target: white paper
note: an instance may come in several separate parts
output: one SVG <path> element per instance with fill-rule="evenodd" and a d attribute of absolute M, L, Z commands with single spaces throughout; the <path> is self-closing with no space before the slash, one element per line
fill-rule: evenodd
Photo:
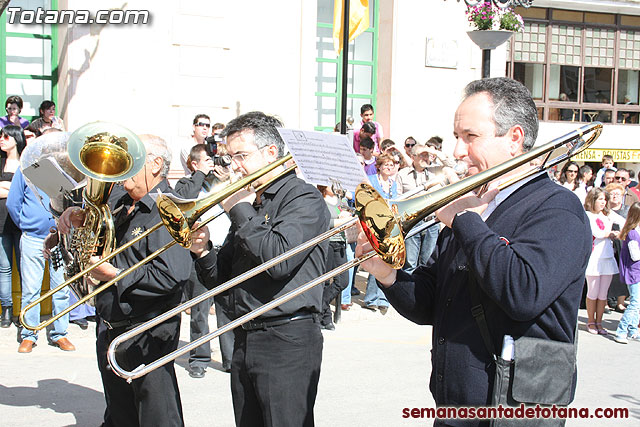
<path fill-rule="evenodd" d="M 353 192 L 360 183 L 369 181 L 362 166 L 358 160 L 349 139 L 344 135 L 331 133 L 278 128 L 278 131 L 289 149 L 305 181 L 315 185 L 332 186 L 332 179 L 338 181 L 345 190 Z"/>
<path fill-rule="evenodd" d="M 46 157 L 24 169 L 23 174 L 34 185 L 48 195 L 52 200 L 61 194 L 68 193 L 74 190 L 79 184 L 62 169 L 53 157 Z"/>

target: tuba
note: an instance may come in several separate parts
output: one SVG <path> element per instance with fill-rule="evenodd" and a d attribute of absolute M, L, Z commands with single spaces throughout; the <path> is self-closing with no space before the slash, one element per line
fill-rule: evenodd
<path fill-rule="evenodd" d="M 86 213 L 83 225 L 72 230 L 69 236 L 60 236 L 59 245 L 65 268 L 65 278 L 71 277 L 89 266 L 91 255 L 103 256 L 111 253 L 115 245 L 115 229 L 112 214 L 107 202 L 114 185 L 135 175 L 143 168 L 146 160 L 146 151 L 142 142 L 133 132 L 117 124 L 102 122 L 93 122 L 80 127 L 69 136 L 68 147 L 69 161 L 79 172 L 86 176 L 86 185 L 82 193 L 82 203 Z M 89 294 L 98 283 L 87 275 L 72 283 L 71 288 L 79 299 Z M 93 306 L 93 298 L 88 303 Z"/>

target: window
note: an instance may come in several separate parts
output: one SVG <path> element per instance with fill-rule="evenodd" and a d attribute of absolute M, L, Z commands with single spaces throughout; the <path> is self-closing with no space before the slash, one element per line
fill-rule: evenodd
<path fill-rule="evenodd" d="M 520 9 L 526 22 L 524 32 L 516 34 L 508 46 L 507 75 L 523 83 L 531 92 L 542 118 L 551 121 L 598 121 L 623 124 L 638 124 L 640 113 L 640 19 L 624 15 L 536 8 Z"/>
<path fill-rule="evenodd" d="M 334 0 L 317 0 L 316 64 L 316 109 L 315 130 L 332 131 L 339 120 L 341 107 L 340 102 L 342 91 L 341 83 L 342 69 L 342 54 L 336 58 L 333 43 L 333 18 Z M 353 41 L 349 43 L 347 79 L 347 116 L 351 116 L 357 121 L 360 116 L 360 107 L 364 104 L 372 104 L 375 109 L 377 68 L 377 38 L 378 0 L 369 0 L 369 14 L 370 27 Z"/>
<path fill-rule="evenodd" d="M 43 100 L 57 100 L 56 86 L 57 82 L 57 29 L 55 25 L 43 24 L 20 25 L 17 23 L 9 24 L 6 10 L 0 18 L 0 50 L 3 54 L 0 58 L 0 99 L 4 102 L 9 95 L 20 95 L 25 103 L 20 116 L 30 119 L 39 115 L 38 107 Z M 8 7 L 19 7 L 26 10 L 35 10 L 39 7 L 48 10 L 57 9 L 57 0 L 12 0 Z"/>

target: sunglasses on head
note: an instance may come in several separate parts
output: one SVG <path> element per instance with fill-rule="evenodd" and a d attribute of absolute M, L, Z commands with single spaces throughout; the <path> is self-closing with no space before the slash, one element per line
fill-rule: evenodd
<path fill-rule="evenodd" d="M 195 125 L 199 127 L 205 126 L 204 127 L 210 128 L 211 125 L 208 123 L 199 122 Z"/>

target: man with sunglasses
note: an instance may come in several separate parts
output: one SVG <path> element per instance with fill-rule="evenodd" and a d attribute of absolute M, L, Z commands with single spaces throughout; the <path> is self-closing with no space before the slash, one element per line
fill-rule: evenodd
<path fill-rule="evenodd" d="M 630 206 L 634 203 L 640 201 L 637 195 L 633 192 L 629 190 L 629 185 L 631 181 L 630 174 L 628 170 L 623 168 L 618 168 L 615 174 L 614 178 L 614 182 L 621 184 L 624 188 L 623 200 L 623 204 Z"/>
<path fill-rule="evenodd" d="M 182 144 L 180 155 L 181 163 L 184 169 L 184 176 L 189 176 L 191 173 L 188 162 L 188 157 L 193 146 L 199 144 L 206 144 L 206 139 L 209 135 L 211 124 L 211 120 L 209 116 L 205 114 L 197 114 L 193 120 L 193 133 L 189 141 Z"/>
<path fill-rule="evenodd" d="M 231 367 L 231 388 L 236 426 L 314 426 L 313 412 L 319 379 L 323 343 L 319 317 L 322 307 L 323 286 L 317 286 L 234 330 L 235 342 Z M 210 243 L 207 228 L 193 231 L 191 251 L 196 258 L 196 269 L 205 287 L 212 288 L 295 247 L 328 230 L 330 215 L 322 196 L 315 187 L 302 181 L 292 172 L 276 178 L 283 169 L 277 168 L 254 182 L 255 187 L 276 179 L 260 192 L 239 190 L 221 203 L 231 220 L 231 228 L 225 242 L 217 253 Z M 279 264 L 231 289 L 231 317 L 236 319 L 323 274 L 328 252 L 328 240 Z M 282 124 L 278 119 L 260 112 L 250 112 L 231 120 L 223 131 L 234 170 L 244 176 L 258 171 L 285 155 L 285 145 L 277 130 Z"/>

